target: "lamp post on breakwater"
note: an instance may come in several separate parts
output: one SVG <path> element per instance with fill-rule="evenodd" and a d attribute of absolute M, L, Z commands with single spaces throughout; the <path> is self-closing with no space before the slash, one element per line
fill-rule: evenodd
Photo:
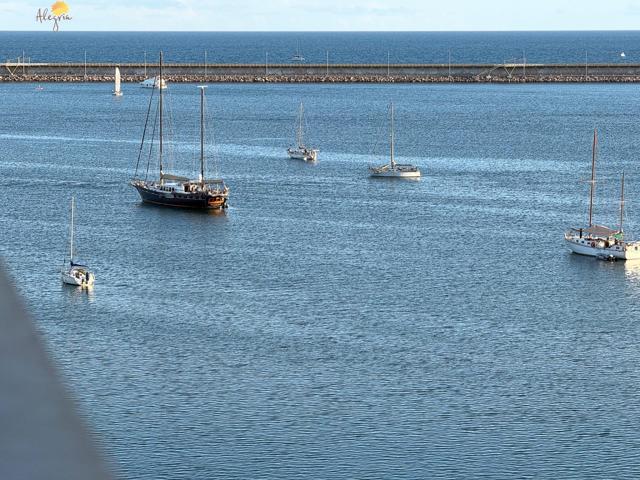
<path fill-rule="evenodd" d="M 330 75 L 329 74 L 329 52 L 330 51 L 326 50 L 326 76 Z"/>
<path fill-rule="evenodd" d="M 585 51 L 585 81 L 588 76 L 588 51 Z"/>
<path fill-rule="evenodd" d="M 390 53 L 388 50 L 387 55 L 387 77 L 391 76 L 390 75 Z"/>

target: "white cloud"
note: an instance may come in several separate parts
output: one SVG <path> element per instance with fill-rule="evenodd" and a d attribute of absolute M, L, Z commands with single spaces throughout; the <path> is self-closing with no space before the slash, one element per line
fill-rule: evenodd
<path fill-rule="evenodd" d="M 16 14 L 20 12 L 23 5 L 22 3 L 14 2 L 0 2 L 0 15 L 11 14 Z"/>

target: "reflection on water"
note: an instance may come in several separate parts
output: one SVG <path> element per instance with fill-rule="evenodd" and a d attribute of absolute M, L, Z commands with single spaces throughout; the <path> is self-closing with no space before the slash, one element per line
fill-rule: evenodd
<path fill-rule="evenodd" d="M 95 285 L 84 287 L 68 285 L 61 282 L 61 286 L 62 294 L 74 307 L 91 304 L 95 302 Z M 99 279 L 95 280 L 99 282 Z"/>
<path fill-rule="evenodd" d="M 624 270 L 626 279 L 632 284 L 638 288 L 640 294 L 640 259 L 635 260 L 627 260 L 624 264 Z"/>
<path fill-rule="evenodd" d="M 209 216 L 221 218 L 226 218 L 228 208 L 220 209 L 202 209 L 190 208 L 170 207 L 149 203 L 145 203 L 140 200 L 139 207 L 143 209 L 157 210 L 162 212 L 166 212 L 166 215 L 170 216 L 176 214 L 190 216 L 188 215 L 199 216 Z M 232 201 L 230 197 L 228 201 Z"/>

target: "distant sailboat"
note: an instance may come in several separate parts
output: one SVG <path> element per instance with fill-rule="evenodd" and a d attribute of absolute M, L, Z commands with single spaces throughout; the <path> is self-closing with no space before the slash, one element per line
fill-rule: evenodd
<path fill-rule="evenodd" d="M 615 260 L 640 259 L 640 241 L 626 240 L 623 229 L 624 209 L 624 174 L 622 175 L 621 186 L 619 229 L 613 229 L 606 226 L 594 224 L 593 219 L 593 207 L 596 178 L 595 169 L 597 150 L 597 130 L 594 130 L 592 153 L 592 167 L 590 185 L 590 197 L 589 204 L 588 225 L 580 228 L 571 228 L 564 233 L 565 240 L 573 253 L 609 260 Z"/>
<path fill-rule="evenodd" d="M 305 146 L 304 141 L 304 109 L 302 101 L 299 108 L 298 122 L 296 133 L 296 146 L 287 148 L 287 152 L 290 158 L 303 160 L 313 162 L 317 161 L 318 150 L 316 149 Z"/>
<path fill-rule="evenodd" d="M 142 82 L 140 82 L 140 85 L 144 88 L 148 88 L 153 89 L 151 88 L 159 89 L 157 88 L 166 89 L 167 85 L 164 79 L 162 79 L 158 76 L 148 78 Z"/>
<path fill-rule="evenodd" d="M 417 166 L 409 164 L 400 164 L 395 161 L 394 150 L 395 135 L 394 134 L 394 107 L 392 102 L 390 106 L 391 116 L 390 151 L 390 163 L 377 166 L 368 167 L 371 177 L 390 178 L 419 178 L 421 173 Z"/>
<path fill-rule="evenodd" d="M 300 51 L 300 46 L 298 41 L 297 44 L 296 54 L 293 55 L 291 60 L 295 62 L 304 62 L 305 60 L 304 56 L 302 55 Z"/>
<path fill-rule="evenodd" d="M 120 71 L 118 67 L 115 67 L 115 73 L 114 88 L 113 95 L 118 96 L 122 96 L 121 85 L 121 76 Z"/>
<path fill-rule="evenodd" d="M 95 278 L 94 274 L 85 266 L 74 262 L 74 220 L 75 200 L 72 196 L 71 205 L 70 240 L 70 257 L 68 265 L 66 262 L 61 272 L 61 279 L 64 284 L 83 287 L 83 288 L 90 287 L 94 284 Z"/>

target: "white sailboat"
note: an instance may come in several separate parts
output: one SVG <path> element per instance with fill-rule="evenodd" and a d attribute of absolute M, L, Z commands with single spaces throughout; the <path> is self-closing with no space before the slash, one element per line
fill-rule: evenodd
<path fill-rule="evenodd" d="M 66 263 L 66 260 L 61 272 L 61 279 L 64 284 L 83 287 L 84 288 L 90 287 L 94 284 L 95 278 L 94 274 L 90 271 L 88 267 L 74 262 L 74 222 L 75 198 L 72 196 L 71 205 L 70 243 L 70 256 L 69 263 Z"/>
<path fill-rule="evenodd" d="M 588 227 L 571 228 L 565 232 L 564 237 L 571 251 L 577 254 L 595 257 L 606 260 L 623 260 L 640 259 L 640 241 L 633 241 L 626 239 L 623 228 L 624 212 L 624 173 L 621 182 L 621 190 L 619 228 L 615 229 L 593 223 L 593 204 L 596 180 L 595 169 L 597 146 L 597 130 L 594 130 L 592 157 L 592 170 L 590 184 L 590 196 L 588 222 Z"/>
<path fill-rule="evenodd" d="M 120 72 L 119 67 L 115 67 L 115 71 L 114 88 L 113 95 L 118 96 L 122 96 L 121 85 L 121 76 Z"/>
<path fill-rule="evenodd" d="M 370 166 L 369 170 L 371 177 L 388 178 L 419 178 L 421 173 L 418 167 L 410 164 L 400 164 L 395 161 L 394 152 L 394 106 L 392 102 L 390 106 L 391 114 L 390 152 L 390 163 L 377 166 Z"/>
<path fill-rule="evenodd" d="M 292 146 L 287 149 L 287 152 L 290 158 L 313 162 L 317 161 L 318 152 L 319 150 L 305 146 L 304 141 L 304 109 L 302 101 L 300 104 L 298 119 L 298 124 L 296 132 L 296 140 L 297 146 Z"/>
<path fill-rule="evenodd" d="M 300 47 L 299 42 L 297 42 L 297 46 L 296 53 L 292 56 L 291 60 L 294 62 L 298 62 L 302 63 L 305 62 L 305 58 L 304 57 L 301 53 L 300 51 Z"/>

